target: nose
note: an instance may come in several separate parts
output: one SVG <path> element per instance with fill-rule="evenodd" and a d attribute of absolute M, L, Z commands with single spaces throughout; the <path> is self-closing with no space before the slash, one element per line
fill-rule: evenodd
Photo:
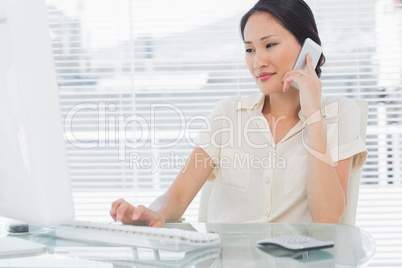
<path fill-rule="evenodd" d="M 254 68 L 257 69 L 264 68 L 262 67 L 267 67 L 269 64 L 269 58 L 267 54 L 262 51 L 258 52 L 256 51 L 254 58 Z"/>

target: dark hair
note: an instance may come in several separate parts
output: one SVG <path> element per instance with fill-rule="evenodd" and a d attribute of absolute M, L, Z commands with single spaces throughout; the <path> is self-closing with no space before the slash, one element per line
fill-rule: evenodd
<path fill-rule="evenodd" d="M 319 37 L 317 28 L 313 13 L 307 4 L 302 0 L 259 0 L 241 19 L 240 27 L 242 39 L 244 40 L 244 30 L 247 22 L 251 15 L 262 12 L 268 13 L 279 23 L 286 29 L 292 33 L 298 41 L 301 46 L 306 38 L 310 38 L 321 46 L 321 41 Z M 321 67 L 325 62 L 325 56 L 322 54 L 316 68 L 316 72 L 319 78 L 321 74 Z"/>

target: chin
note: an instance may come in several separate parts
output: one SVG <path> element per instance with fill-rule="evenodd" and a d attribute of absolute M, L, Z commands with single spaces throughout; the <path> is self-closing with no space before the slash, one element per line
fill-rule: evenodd
<path fill-rule="evenodd" d="M 275 88 L 267 86 L 259 85 L 258 85 L 260 90 L 264 95 L 277 94 L 284 93 L 282 89 L 282 87 L 278 88 L 275 89 Z"/>
<path fill-rule="evenodd" d="M 283 83 L 279 83 L 279 86 L 278 83 L 271 83 L 276 81 L 259 81 L 258 78 L 255 82 L 258 87 L 263 94 L 266 95 L 279 93 L 283 93 Z"/>

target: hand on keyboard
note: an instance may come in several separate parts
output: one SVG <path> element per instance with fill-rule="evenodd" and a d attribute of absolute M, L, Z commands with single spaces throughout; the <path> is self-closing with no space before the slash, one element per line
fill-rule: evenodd
<path fill-rule="evenodd" d="M 114 221 L 120 221 L 124 224 L 141 225 L 155 227 L 165 227 L 165 220 L 160 213 L 157 212 L 145 207 L 145 206 L 140 205 L 136 207 L 122 199 L 119 199 L 112 203 L 112 208 L 111 206 L 110 214 Z"/>

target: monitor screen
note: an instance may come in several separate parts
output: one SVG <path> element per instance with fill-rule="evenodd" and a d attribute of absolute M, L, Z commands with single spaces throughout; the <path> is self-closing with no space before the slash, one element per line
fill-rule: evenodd
<path fill-rule="evenodd" d="M 0 177 L 0 216 L 42 226 L 54 225 L 72 221 L 74 212 L 67 167 L 66 155 L 62 127 L 54 66 L 51 49 L 45 2 L 40 0 L 0 0 Z"/>

